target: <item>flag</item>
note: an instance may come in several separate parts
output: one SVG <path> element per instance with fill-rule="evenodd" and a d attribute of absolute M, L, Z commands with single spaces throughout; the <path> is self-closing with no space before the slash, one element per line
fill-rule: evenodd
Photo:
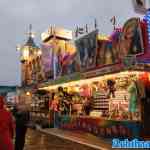
<path fill-rule="evenodd" d="M 94 22 L 94 26 L 96 30 L 97 28 L 97 20 L 95 18 Z"/>
<path fill-rule="evenodd" d="M 88 33 L 88 25 L 86 23 L 86 33 Z"/>
<path fill-rule="evenodd" d="M 116 25 L 116 17 L 114 15 L 110 20 L 110 22 L 114 25 Z"/>
<path fill-rule="evenodd" d="M 77 25 L 75 32 L 75 37 L 78 37 L 78 27 Z"/>

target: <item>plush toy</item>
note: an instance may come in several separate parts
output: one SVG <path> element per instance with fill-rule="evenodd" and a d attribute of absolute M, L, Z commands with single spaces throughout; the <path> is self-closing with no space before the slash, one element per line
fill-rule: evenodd
<path fill-rule="evenodd" d="M 137 108 L 137 101 L 138 95 L 137 90 L 136 81 L 132 81 L 128 89 L 129 95 L 130 93 L 129 102 L 129 111 L 131 116 L 130 116 L 133 121 L 133 119 L 134 118 Z"/>

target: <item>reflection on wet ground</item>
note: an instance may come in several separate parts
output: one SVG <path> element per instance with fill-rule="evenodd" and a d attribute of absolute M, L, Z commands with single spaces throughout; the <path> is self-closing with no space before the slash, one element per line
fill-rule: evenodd
<path fill-rule="evenodd" d="M 94 149 L 89 147 L 76 143 L 63 139 L 59 138 L 55 136 L 50 135 L 42 133 L 38 131 L 29 129 L 26 136 L 26 142 L 24 150 L 96 150 Z"/>

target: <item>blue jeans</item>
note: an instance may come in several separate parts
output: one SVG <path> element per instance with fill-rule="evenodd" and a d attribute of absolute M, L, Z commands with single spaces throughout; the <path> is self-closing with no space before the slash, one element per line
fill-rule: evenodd
<path fill-rule="evenodd" d="M 60 119 L 59 112 L 55 111 L 54 112 L 54 128 L 59 128 L 60 124 Z"/>

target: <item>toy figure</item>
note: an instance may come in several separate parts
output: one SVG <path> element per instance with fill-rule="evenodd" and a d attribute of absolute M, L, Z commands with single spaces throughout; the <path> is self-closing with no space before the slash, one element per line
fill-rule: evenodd
<path fill-rule="evenodd" d="M 116 91 L 115 86 L 115 81 L 111 80 L 107 80 L 107 84 L 109 92 L 108 94 L 108 98 L 112 97 L 111 96 L 111 94 L 114 99 L 115 95 L 115 89 Z"/>

